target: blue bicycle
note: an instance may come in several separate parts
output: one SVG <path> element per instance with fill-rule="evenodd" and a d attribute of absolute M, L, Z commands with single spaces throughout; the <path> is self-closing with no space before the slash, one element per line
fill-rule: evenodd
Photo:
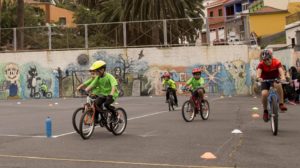
<path fill-rule="evenodd" d="M 279 113 L 279 96 L 275 87 L 274 86 L 274 82 L 279 83 L 286 83 L 283 81 L 281 81 L 277 79 L 273 79 L 271 80 L 264 80 L 261 82 L 270 83 L 271 85 L 269 90 L 268 101 L 268 108 L 269 118 L 271 122 L 271 127 L 273 135 L 276 136 L 278 132 L 278 128 L 279 122 L 278 120 L 279 116 L 278 111 Z"/>

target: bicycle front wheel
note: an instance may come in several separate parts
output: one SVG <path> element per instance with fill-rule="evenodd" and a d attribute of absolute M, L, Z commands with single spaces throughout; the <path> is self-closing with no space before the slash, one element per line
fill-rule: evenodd
<path fill-rule="evenodd" d="M 118 118 L 117 122 L 111 122 L 110 125 L 112 132 L 115 135 L 120 135 L 125 131 L 127 124 L 127 116 L 126 111 L 122 108 L 118 108 L 114 111 L 116 111 L 116 114 Z"/>
<path fill-rule="evenodd" d="M 271 98 L 271 103 L 270 107 L 272 112 L 270 116 L 271 123 L 271 127 L 273 135 L 275 135 L 276 136 L 278 132 L 278 105 L 277 100 L 275 96 L 274 96 L 272 97 Z"/>
<path fill-rule="evenodd" d="M 87 110 L 89 111 L 85 111 L 81 117 L 79 126 L 79 130 L 80 134 L 83 139 L 89 139 L 93 133 L 94 131 L 95 124 L 94 119 L 94 112 L 91 110 Z"/>
<path fill-rule="evenodd" d="M 173 94 L 170 94 L 169 97 L 168 103 L 169 111 L 174 111 L 174 107 L 175 103 L 174 102 L 174 98 Z"/>
<path fill-rule="evenodd" d="M 189 100 L 185 102 L 184 103 L 182 107 L 182 114 L 183 118 L 186 122 L 190 122 L 194 120 L 195 116 L 194 106 L 193 106 Z"/>
<path fill-rule="evenodd" d="M 84 112 L 84 109 L 85 108 L 81 107 L 77 109 L 73 112 L 72 119 L 72 124 L 75 131 L 79 134 L 80 134 L 79 127 L 78 129 L 80 121 L 81 117 L 81 116 Z"/>
<path fill-rule="evenodd" d="M 209 118 L 210 110 L 209 102 L 207 100 L 203 100 L 203 102 L 201 104 L 201 108 L 200 113 L 201 117 L 203 120 L 207 120 Z"/>

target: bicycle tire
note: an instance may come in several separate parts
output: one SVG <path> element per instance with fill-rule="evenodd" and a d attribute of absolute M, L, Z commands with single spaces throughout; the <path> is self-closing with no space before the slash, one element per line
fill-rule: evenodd
<path fill-rule="evenodd" d="M 123 134 L 124 130 L 125 131 L 127 124 L 127 115 L 126 111 L 122 108 L 119 108 L 115 109 L 116 113 L 119 117 L 118 122 L 116 123 L 111 122 L 110 124 L 111 132 L 115 135 L 117 136 Z"/>
<path fill-rule="evenodd" d="M 85 111 L 81 117 L 79 127 L 79 131 L 81 136 L 85 141 L 85 139 L 89 139 L 92 135 L 94 131 L 95 126 L 94 117 L 94 112 L 90 110 L 86 111 Z M 89 126 L 88 130 L 87 128 L 82 128 L 86 125 L 90 125 Z"/>
<path fill-rule="evenodd" d="M 47 92 L 46 94 L 46 98 L 51 99 L 52 97 L 52 92 Z"/>
<path fill-rule="evenodd" d="M 34 98 L 36 99 L 40 99 L 41 98 L 41 94 L 39 92 L 35 92 L 37 93 L 34 93 Z"/>
<path fill-rule="evenodd" d="M 73 112 L 72 119 L 72 124 L 75 131 L 79 134 L 80 134 L 79 128 L 78 128 L 80 121 L 81 117 L 79 118 L 79 122 L 75 122 L 78 121 L 76 119 L 79 112 L 83 112 L 81 114 L 85 113 L 84 112 L 84 108 L 82 107 L 81 107 L 77 109 Z"/>
<path fill-rule="evenodd" d="M 201 106 L 200 115 L 203 120 L 207 120 L 209 118 L 210 112 L 210 106 L 208 101 L 204 99 L 202 103 L 201 102 Z"/>
<path fill-rule="evenodd" d="M 186 122 L 190 122 L 194 120 L 195 116 L 194 105 L 189 101 L 191 100 L 188 100 L 184 102 L 182 106 L 182 114 L 183 118 Z M 187 115 L 189 114 L 189 116 L 185 116 Z"/>
<path fill-rule="evenodd" d="M 278 105 L 277 100 L 275 96 L 272 96 L 271 98 L 271 102 L 270 107 L 272 112 L 270 116 L 271 124 L 271 129 L 274 136 L 276 136 L 278 132 Z"/>

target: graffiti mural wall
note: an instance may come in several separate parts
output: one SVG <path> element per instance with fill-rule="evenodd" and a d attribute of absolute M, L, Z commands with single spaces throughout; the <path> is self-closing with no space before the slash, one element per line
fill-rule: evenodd
<path fill-rule="evenodd" d="M 250 50 L 247 46 L 198 46 L 196 47 L 153 48 L 108 49 L 98 50 L 85 50 L 42 52 L 34 52 L 18 54 L 14 53 L 6 53 L 0 55 L 1 60 L 3 60 L 0 64 L 0 99 L 23 98 L 34 98 L 37 93 L 41 92 L 41 88 L 46 87 L 53 97 L 76 96 L 75 88 L 81 83 L 89 78 L 89 74 L 88 69 L 93 62 L 97 60 L 104 60 L 107 64 L 107 71 L 116 77 L 121 96 L 131 96 L 134 91 L 138 91 L 139 95 L 163 95 L 162 80 L 161 76 L 165 72 L 170 72 L 179 89 L 192 75 L 192 69 L 196 67 L 203 68 L 202 76 L 205 80 L 205 86 L 206 92 L 224 96 L 237 95 L 246 95 L 254 93 L 253 78 L 258 61 L 257 56 L 259 52 Z"/>
<path fill-rule="evenodd" d="M 9 99 L 30 98 L 34 98 L 36 94 L 40 94 L 43 96 L 41 88 L 43 86 L 47 88 L 47 92 L 51 92 L 52 96 L 58 96 L 54 93 L 58 92 L 55 88 L 56 82 L 50 69 L 44 68 L 37 63 L 33 62 L 25 64 L 18 64 L 10 62 L 8 63 L 2 63 L 0 66 L 1 69 L 0 74 L 0 99 Z"/>

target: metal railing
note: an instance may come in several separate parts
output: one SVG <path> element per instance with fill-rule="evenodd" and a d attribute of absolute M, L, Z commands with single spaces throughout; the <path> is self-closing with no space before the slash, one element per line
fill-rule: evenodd
<path fill-rule="evenodd" d="M 286 17 L 286 25 L 299 21 L 300 21 L 300 12 L 296 12 L 298 13 L 295 13 Z"/>
<path fill-rule="evenodd" d="M 160 47 L 205 45 L 218 45 L 218 40 L 220 40 L 227 42 L 229 29 L 226 29 L 226 21 L 224 24 L 222 33 L 224 37 L 217 37 L 220 39 L 216 39 L 210 31 L 210 24 L 211 18 L 184 18 L 182 19 L 152 20 L 142 21 L 119 22 L 107 23 L 81 24 L 76 25 L 76 27 L 54 26 L 31 27 L 17 28 L 0 28 L 0 52 L 13 51 L 44 50 L 59 50 L 82 49 L 105 48 L 139 47 Z M 206 32 L 203 32 L 204 21 L 207 21 Z M 248 34 L 250 33 L 246 31 L 239 31 Z M 243 39 L 239 38 L 239 40 L 249 40 L 247 39 Z M 245 35 L 241 35 L 244 37 L 249 37 Z"/>
<path fill-rule="evenodd" d="M 187 40 L 189 45 L 194 45 L 197 32 L 197 28 L 201 30 L 201 25 L 198 23 L 202 23 L 201 18 L 186 19 L 166 20 L 157 20 L 139 21 L 125 22 L 101 23 L 78 25 L 75 27 L 53 26 L 35 27 L 13 28 L 0 28 L 0 50 L 5 51 L 30 50 L 54 50 L 77 49 L 100 48 L 117 48 L 124 47 L 147 46 L 186 45 Z M 192 24 L 196 27 L 192 29 Z M 20 36 L 22 40 L 20 42 Z"/>

